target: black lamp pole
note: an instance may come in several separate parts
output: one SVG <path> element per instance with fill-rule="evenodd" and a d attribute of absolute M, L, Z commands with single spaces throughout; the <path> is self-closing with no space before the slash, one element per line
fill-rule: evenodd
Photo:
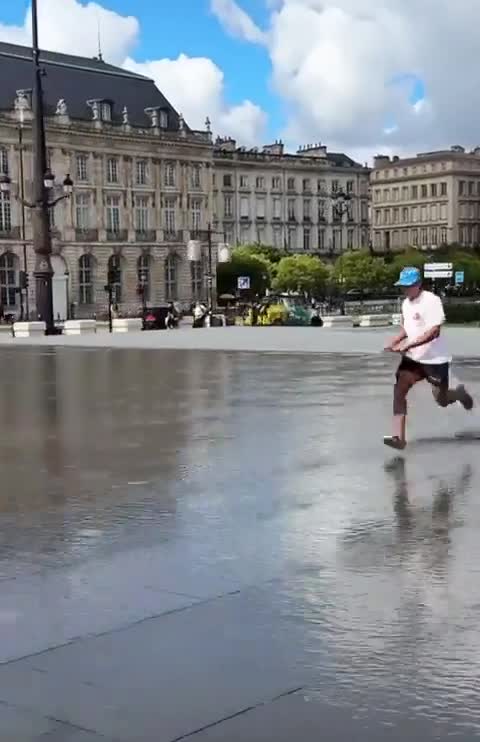
<path fill-rule="evenodd" d="M 33 158 L 33 204 L 32 215 L 33 237 L 33 246 L 35 254 L 35 268 L 34 272 L 36 295 L 36 302 L 38 318 L 46 324 L 46 334 L 53 332 L 54 328 L 53 310 L 51 254 L 52 250 L 49 220 L 49 203 L 47 191 L 45 185 L 45 176 L 47 172 L 47 164 L 44 113 L 42 78 L 43 72 L 40 66 L 40 55 L 38 34 L 37 0 L 32 0 L 32 52 L 34 77 L 32 103 L 33 111 L 32 134 Z"/>

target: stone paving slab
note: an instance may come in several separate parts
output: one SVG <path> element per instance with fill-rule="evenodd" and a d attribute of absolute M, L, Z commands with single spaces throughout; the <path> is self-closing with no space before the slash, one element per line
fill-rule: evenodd
<path fill-rule="evenodd" d="M 272 609 L 268 591 L 251 590 L 194 607 L 174 615 L 168 615 L 109 635 L 77 642 L 0 668 L 0 699 L 79 727 L 90 729 L 123 742 L 171 742 L 240 711 L 301 687 L 305 672 L 299 668 L 301 634 L 297 625 L 279 616 Z"/>
<path fill-rule="evenodd" d="M 107 348 L 221 350 L 228 351 L 316 353 L 381 353 L 386 339 L 396 333 L 398 328 L 368 329 L 334 329 L 303 327 L 268 328 L 228 327 L 200 329 L 183 328 L 177 331 L 144 332 L 112 335 L 102 332 L 90 336 L 70 337 L 59 336 L 22 339 L 16 339 L 0 333 L 0 346 L 5 347 L 39 346 Z M 467 357 L 480 357 L 480 329 L 472 327 L 458 328 L 453 327 L 444 329 L 453 355 Z"/>

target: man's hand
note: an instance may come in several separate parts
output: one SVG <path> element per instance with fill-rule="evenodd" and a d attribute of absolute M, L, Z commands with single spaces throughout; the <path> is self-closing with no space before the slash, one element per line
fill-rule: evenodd
<path fill-rule="evenodd" d="M 399 343 L 396 339 L 391 342 L 385 346 L 384 350 L 387 352 L 394 352 L 392 353 L 401 352 L 400 347 L 403 343 L 403 341 Z"/>

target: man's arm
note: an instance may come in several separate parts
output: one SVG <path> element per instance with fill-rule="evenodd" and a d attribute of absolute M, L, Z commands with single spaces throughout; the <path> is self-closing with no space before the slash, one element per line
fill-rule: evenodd
<path fill-rule="evenodd" d="M 398 335 L 394 338 L 392 340 L 385 348 L 385 350 L 390 351 L 397 351 L 402 342 L 407 338 L 407 334 L 405 330 L 402 325 L 402 327 Z"/>
<path fill-rule="evenodd" d="M 401 349 L 402 352 L 406 352 L 411 349 L 419 347 L 426 344 L 439 337 L 441 330 L 441 326 L 437 325 L 427 331 L 422 335 L 414 341 L 408 342 L 403 345 Z"/>

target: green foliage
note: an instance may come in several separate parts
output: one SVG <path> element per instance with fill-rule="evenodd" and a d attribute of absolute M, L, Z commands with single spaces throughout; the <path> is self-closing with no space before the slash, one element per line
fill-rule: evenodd
<path fill-rule="evenodd" d="M 387 267 L 383 259 L 372 257 L 368 252 L 362 251 L 346 253 L 338 258 L 335 264 L 333 272 L 333 280 L 346 291 L 353 289 L 368 289 L 385 287 L 391 284 L 391 266 Z"/>
<path fill-rule="evenodd" d="M 282 258 L 286 256 L 285 251 L 279 249 L 271 246 L 256 244 L 246 245 L 236 248 L 251 255 L 255 255 L 260 256 L 268 260 L 270 263 L 275 264 L 279 263 Z"/>
<path fill-rule="evenodd" d="M 272 267 L 269 261 L 261 255 L 255 254 L 247 248 L 240 247 L 235 249 L 232 254 L 232 259 L 230 263 L 219 264 L 217 268 L 217 292 L 219 296 L 227 293 L 236 295 L 237 291 L 237 279 L 243 276 L 250 277 L 251 285 L 251 293 L 256 294 L 263 294 L 267 288 L 271 285 Z"/>
<path fill-rule="evenodd" d="M 445 311 L 447 322 L 456 324 L 473 323 L 473 322 L 480 323 L 480 304 L 467 303 L 463 304 L 445 303 Z"/>
<path fill-rule="evenodd" d="M 325 287 L 329 273 L 328 268 L 316 257 L 308 255 L 293 255 L 295 256 L 283 257 L 278 264 L 273 284 L 275 290 L 284 292 L 291 291 L 298 291 L 305 292 L 311 295 L 316 295 L 322 293 Z"/>

